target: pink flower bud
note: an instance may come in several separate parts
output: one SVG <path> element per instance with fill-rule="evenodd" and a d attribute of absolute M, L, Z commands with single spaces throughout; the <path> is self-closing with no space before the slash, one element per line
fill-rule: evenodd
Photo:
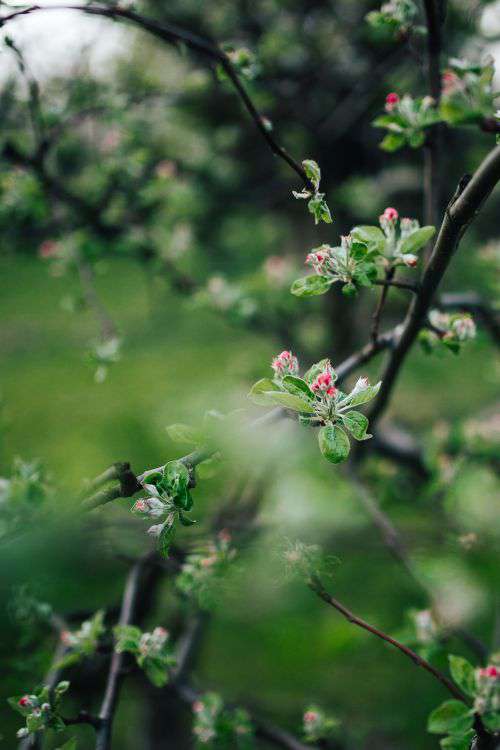
<path fill-rule="evenodd" d="M 24 708 L 33 706 L 32 701 L 29 695 L 24 695 L 19 699 L 18 704 L 20 706 Z"/>
<path fill-rule="evenodd" d="M 194 713 L 199 713 L 203 712 L 205 707 L 203 702 L 201 701 L 195 701 L 192 705 L 192 709 Z"/>
<path fill-rule="evenodd" d="M 59 245 L 56 241 L 52 240 L 44 240 L 39 247 L 38 253 L 41 258 L 46 259 L 51 258 L 57 256 L 59 249 Z"/>
<path fill-rule="evenodd" d="M 305 712 L 303 718 L 304 722 L 308 724 L 316 722 L 319 716 L 317 712 L 310 710 Z"/>
<path fill-rule="evenodd" d="M 385 104 L 385 108 L 387 112 L 392 112 L 400 101 L 400 97 L 397 93 L 391 92 L 386 97 Z"/>
<path fill-rule="evenodd" d="M 62 630 L 60 634 L 60 639 L 63 644 L 67 646 L 73 645 L 72 644 L 73 638 L 71 631 L 67 630 Z"/>
<path fill-rule="evenodd" d="M 386 221 L 391 223 L 396 222 L 399 216 L 398 212 L 395 208 L 389 207 L 387 207 L 380 218 L 385 220 Z"/>
<path fill-rule="evenodd" d="M 271 366 L 277 377 L 281 378 L 285 375 L 296 375 L 298 372 L 298 360 L 290 351 L 286 350 L 275 357 L 272 361 Z"/>
<path fill-rule="evenodd" d="M 231 541 L 231 534 L 228 529 L 223 528 L 220 532 L 219 530 L 218 537 L 219 541 L 225 544 L 229 544 Z"/>
<path fill-rule="evenodd" d="M 490 665 L 486 667 L 479 669 L 479 676 L 484 677 L 491 679 L 496 679 L 500 677 L 500 669 L 493 665 Z"/>

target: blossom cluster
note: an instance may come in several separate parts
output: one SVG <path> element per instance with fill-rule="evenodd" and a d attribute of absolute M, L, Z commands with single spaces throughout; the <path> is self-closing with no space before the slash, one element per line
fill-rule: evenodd
<path fill-rule="evenodd" d="M 475 676 L 477 691 L 474 703 L 474 710 L 481 715 L 488 714 L 494 714 L 500 711 L 500 667 L 492 664 L 485 667 L 476 669 Z M 499 717 L 499 729 L 500 727 L 500 715 Z"/>
<path fill-rule="evenodd" d="M 168 630 L 160 626 L 156 627 L 150 632 L 143 632 L 137 627 L 128 625 L 124 626 L 119 625 L 114 628 L 115 642 L 115 649 L 118 653 L 127 652 L 133 654 L 139 667 L 143 670 L 151 682 L 158 687 L 162 687 L 168 683 L 170 669 L 175 665 L 176 661 L 171 649 Z"/>
<path fill-rule="evenodd" d="M 326 741 L 331 736 L 333 732 L 339 725 L 338 720 L 328 715 L 318 707 L 313 705 L 307 708 L 303 715 L 303 731 L 304 739 L 309 743 L 317 743 L 321 741 Z"/>
<path fill-rule="evenodd" d="M 320 450 L 327 459 L 333 463 L 339 463 L 347 458 L 350 448 L 350 443 L 346 430 L 357 440 L 365 440 L 371 437 L 367 432 L 368 420 L 366 416 L 353 408 L 370 400 L 378 393 L 381 383 L 371 386 L 367 378 L 360 377 L 350 393 L 345 393 L 336 386 L 337 375 L 329 360 L 325 359 L 313 365 L 302 378 L 289 374 L 282 374 L 281 367 L 276 368 L 275 361 L 283 362 L 282 358 L 285 353 L 285 363 L 291 363 L 295 373 L 298 369 L 298 363 L 291 352 L 285 351 L 273 360 L 272 367 L 275 374 L 274 379 L 264 378 L 255 383 L 249 394 L 249 398 L 255 403 L 262 406 L 272 405 L 281 406 L 299 413 L 299 418 L 302 423 L 321 427 L 318 434 Z"/>
<path fill-rule="evenodd" d="M 254 747 L 254 734 L 253 727 L 247 712 L 242 708 L 229 709 L 225 707 L 220 696 L 214 693 L 206 693 L 192 703 L 193 721 L 193 732 L 198 747 L 230 747 L 236 750 L 248 750 Z"/>
<path fill-rule="evenodd" d="M 25 726 L 18 730 L 17 737 L 21 739 L 36 733 L 51 729 L 57 732 L 64 730 L 65 724 L 59 714 L 59 705 L 62 695 L 68 690 L 70 683 L 66 681 L 60 681 L 52 691 L 49 686 L 45 686 L 31 694 L 27 694 L 12 697 L 8 699 L 9 705 L 15 710 L 22 715 L 25 720 Z"/>
<path fill-rule="evenodd" d="M 459 352 L 463 344 L 475 338 L 476 334 L 476 326 L 472 317 L 467 313 L 447 313 L 433 308 L 429 313 L 428 317 L 429 323 L 429 328 L 420 332 L 419 337 L 419 341 L 426 352 L 431 353 L 439 346 L 443 346 L 451 351 L 455 354 Z"/>
<path fill-rule="evenodd" d="M 99 644 L 99 640 L 104 632 L 104 610 L 99 610 L 91 619 L 84 621 L 78 630 L 72 631 L 65 629 L 60 632 L 60 639 L 62 643 L 66 648 L 66 652 L 58 663 L 58 668 L 62 668 L 78 662 L 84 658 L 93 655 L 96 651 Z"/>
<path fill-rule="evenodd" d="M 466 60 L 450 59 L 447 67 L 442 74 L 442 100 L 440 106 L 440 111 L 444 120 L 453 125 L 473 123 L 493 116 L 495 105 L 495 93 L 493 85 L 494 75 L 494 62 L 492 56 L 487 56 L 481 64 L 472 64 Z"/>
<path fill-rule="evenodd" d="M 187 515 L 194 505 L 189 488 L 190 484 L 190 475 L 188 469 L 182 461 L 171 461 L 160 469 L 148 472 L 143 477 L 142 485 L 146 494 L 137 500 L 131 508 L 131 512 L 145 519 L 163 519 L 162 521 L 149 527 L 148 534 L 158 541 L 158 549 L 164 556 L 168 555 L 168 550 L 171 543 L 177 521 L 186 526 L 192 525 L 196 522 Z"/>
<path fill-rule="evenodd" d="M 401 96 L 396 92 L 391 92 L 386 95 L 385 106 L 386 114 L 374 119 L 373 126 L 389 131 L 380 144 L 383 150 L 393 152 L 406 145 L 412 148 L 419 148 L 425 142 L 426 130 L 442 120 L 441 115 L 434 99 L 428 95 L 417 100 L 408 94 Z"/>
<path fill-rule="evenodd" d="M 176 580 L 176 586 L 183 594 L 196 601 L 202 609 L 208 609 L 213 606 L 224 575 L 229 565 L 234 559 L 237 551 L 231 547 L 231 534 L 227 529 L 223 529 L 217 533 L 214 540 L 204 552 L 188 555 Z"/>
<path fill-rule="evenodd" d="M 391 0 L 388 2 L 383 3 L 379 11 L 372 11 L 367 14 L 366 18 L 369 24 L 376 29 L 386 31 L 393 36 L 397 38 L 405 37 L 410 31 L 422 33 L 426 30 L 423 27 L 414 25 L 418 12 L 417 7 L 412 0 Z"/>
<path fill-rule="evenodd" d="M 416 219 L 401 217 L 394 207 L 387 207 L 379 217 L 379 226 L 357 226 L 352 229 L 349 235 L 341 237 L 341 244 L 337 248 L 324 244 L 310 252 L 306 258 L 306 264 L 313 268 L 315 275 L 309 276 L 296 280 L 291 287 L 292 294 L 303 297 L 319 295 L 328 291 L 332 284 L 339 281 L 344 285 L 342 290 L 344 294 L 351 295 L 361 286 L 370 286 L 377 280 L 379 268 L 393 271 L 399 266 L 414 268 L 418 261 L 417 252 L 426 245 L 435 232 L 435 228 L 431 226 L 421 227 Z"/>

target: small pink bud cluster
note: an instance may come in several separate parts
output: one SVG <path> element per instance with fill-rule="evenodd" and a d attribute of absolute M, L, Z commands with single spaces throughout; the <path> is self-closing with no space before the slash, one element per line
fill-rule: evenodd
<path fill-rule="evenodd" d="M 500 678 L 500 668 L 494 665 L 490 665 L 484 668 L 480 668 L 478 671 L 478 675 L 481 677 L 488 678 L 488 679 L 495 680 Z"/>
<path fill-rule="evenodd" d="M 460 341 L 465 341 L 474 338 L 476 334 L 476 327 L 472 317 L 465 315 L 454 320 L 451 327 L 452 332 L 455 334 Z"/>
<path fill-rule="evenodd" d="M 277 379 L 281 379 L 286 375 L 297 375 L 299 370 L 298 359 L 289 351 L 285 350 L 274 358 L 271 365 Z"/>
<path fill-rule="evenodd" d="M 321 247 L 313 251 L 307 255 L 305 263 L 311 266 L 318 275 L 320 275 L 324 272 L 325 266 L 329 258 L 329 249 L 327 245 L 322 245 Z"/>
<path fill-rule="evenodd" d="M 395 225 L 395 224 L 399 217 L 398 211 L 394 208 L 388 206 L 384 211 L 379 218 L 379 223 L 380 221 L 381 226 L 388 225 Z"/>
<path fill-rule="evenodd" d="M 36 702 L 37 702 L 36 696 L 26 695 L 24 695 L 19 699 L 18 704 L 20 707 L 25 708 L 30 708 L 36 706 Z"/>
<path fill-rule="evenodd" d="M 174 177 L 176 172 L 176 166 L 174 162 L 170 160 L 162 160 L 156 165 L 155 172 L 156 176 L 161 179 L 168 179 Z"/>
<path fill-rule="evenodd" d="M 163 648 L 169 636 L 168 630 L 158 625 L 151 633 L 143 633 L 139 642 L 139 650 L 143 656 L 157 656 Z"/>
<path fill-rule="evenodd" d="M 394 92 L 390 92 L 392 93 L 387 94 L 385 102 L 385 110 L 390 113 L 396 108 L 400 101 L 400 98 L 398 94 Z"/>
<path fill-rule="evenodd" d="M 165 512 L 166 508 L 165 504 L 159 497 L 153 496 L 147 496 L 149 497 L 139 498 L 132 507 L 132 512 L 135 512 L 143 514 L 149 517 L 159 517 Z M 156 488 L 154 488 L 155 492 Z"/>
<path fill-rule="evenodd" d="M 205 710 L 205 706 L 203 702 L 198 700 L 192 704 L 192 709 L 194 713 L 201 713 Z"/>
<path fill-rule="evenodd" d="M 319 718 L 319 716 L 318 712 L 311 710 L 304 712 L 303 720 L 305 724 L 312 724 L 317 722 Z"/>
<path fill-rule="evenodd" d="M 285 284 L 287 281 L 291 271 L 291 263 L 288 257 L 274 255 L 267 258 L 263 265 L 264 272 L 267 279 L 270 283 L 281 285 Z"/>
<path fill-rule="evenodd" d="M 332 399 L 336 395 L 337 391 L 336 387 L 334 385 L 334 378 L 332 369 L 329 364 L 326 369 L 318 375 L 311 385 L 311 390 L 318 395 L 325 395 Z"/>
<path fill-rule="evenodd" d="M 78 638 L 75 634 L 68 630 L 63 630 L 60 634 L 60 639 L 63 644 L 68 647 L 72 647 L 78 644 Z"/>
<path fill-rule="evenodd" d="M 445 70 L 442 75 L 442 87 L 444 96 L 449 96 L 463 89 L 463 85 L 461 79 L 456 73 L 451 70 Z"/>
<path fill-rule="evenodd" d="M 59 243 L 53 240 L 46 240 L 40 244 L 38 251 L 39 257 L 43 259 L 48 259 L 56 257 L 59 253 L 60 247 Z"/>

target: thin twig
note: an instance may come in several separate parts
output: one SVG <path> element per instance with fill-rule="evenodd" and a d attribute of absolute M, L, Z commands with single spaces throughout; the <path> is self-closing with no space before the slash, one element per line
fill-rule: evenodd
<path fill-rule="evenodd" d="M 57 4 L 49 6 L 43 6 L 34 5 L 11 13 L 0 19 L 0 27 L 20 16 L 25 16 L 43 10 L 76 10 L 87 14 L 105 17 L 115 20 L 122 19 L 129 21 L 167 43 L 176 45 L 180 42 L 192 50 L 204 56 L 221 65 L 228 77 L 255 125 L 273 153 L 285 161 L 300 178 L 308 189 L 314 192 L 314 188 L 301 164 L 291 157 L 285 149 L 279 145 L 265 123 L 265 119 L 261 116 L 240 80 L 237 72 L 226 53 L 209 40 L 201 37 L 174 24 L 160 23 L 130 10 L 116 6 L 110 7 L 87 5 L 76 5 Z"/>
<path fill-rule="evenodd" d="M 408 647 L 387 634 L 378 628 L 358 617 L 346 607 L 329 594 L 318 577 L 312 576 L 308 583 L 309 587 L 324 601 L 335 609 L 347 619 L 351 623 L 369 632 L 393 646 L 399 650 L 414 662 L 414 664 L 424 669 L 445 686 L 452 696 L 456 699 L 467 704 L 467 700 L 455 684 L 431 664 Z"/>

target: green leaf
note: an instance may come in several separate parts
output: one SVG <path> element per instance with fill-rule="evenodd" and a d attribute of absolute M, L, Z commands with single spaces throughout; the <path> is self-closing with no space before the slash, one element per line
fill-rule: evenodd
<path fill-rule="evenodd" d="M 430 714 L 427 728 L 430 733 L 441 734 L 462 734 L 468 731 L 472 727 L 473 721 L 473 710 L 468 708 L 463 702 L 456 700 L 450 700 L 443 703 Z"/>
<path fill-rule="evenodd" d="M 405 145 L 406 139 L 404 135 L 394 133 L 390 133 L 385 136 L 380 145 L 381 149 L 388 152 L 393 152 L 399 149 Z"/>
<path fill-rule="evenodd" d="M 265 406 L 272 403 L 269 397 L 271 392 L 275 391 L 279 392 L 281 389 L 275 382 L 268 378 L 264 378 L 256 382 L 252 387 L 247 397 L 254 403 L 261 406 Z"/>
<path fill-rule="evenodd" d="M 408 141 L 411 148 L 415 149 L 419 148 L 424 144 L 425 140 L 425 135 L 422 130 L 413 131 L 409 136 Z"/>
<path fill-rule="evenodd" d="M 321 275 L 311 275 L 295 280 L 293 283 L 290 290 L 293 295 L 300 297 L 308 297 L 322 295 L 328 291 L 333 282 L 329 277 Z"/>
<path fill-rule="evenodd" d="M 409 236 L 401 243 L 400 251 L 403 255 L 409 253 L 413 254 L 426 245 L 428 241 L 432 238 L 436 230 L 434 226 L 425 226 L 418 229 Z"/>
<path fill-rule="evenodd" d="M 56 686 L 54 691 L 56 698 L 58 698 L 68 691 L 68 690 L 70 686 L 70 682 L 66 680 L 62 681 L 60 681 Z"/>
<path fill-rule="evenodd" d="M 172 540 L 175 528 L 175 517 L 173 513 L 168 517 L 164 524 L 158 539 L 158 549 L 160 553 L 163 557 L 168 557 L 169 550 Z"/>
<path fill-rule="evenodd" d="M 185 513 L 181 512 L 180 511 L 179 516 L 180 523 L 184 526 L 188 527 L 196 524 L 197 522 L 196 520 L 192 519 L 184 514 Z"/>
<path fill-rule="evenodd" d="M 500 712 L 490 712 L 482 715 L 482 719 L 483 723 L 488 730 L 492 732 L 496 732 L 500 731 Z"/>
<path fill-rule="evenodd" d="M 283 385 L 287 392 L 300 397 L 303 398 L 314 401 L 315 399 L 314 395 L 308 385 L 303 379 L 290 375 L 286 375 L 283 379 Z"/>
<path fill-rule="evenodd" d="M 185 464 L 178 460 L 174 460 L 167 463 L 164 468 L 163 473 L 164 483 L 166 483 L 166 489 L 169 489 L 173 491 L 181 491 L 187 488 L 189 483 L 189 472 Z"/>
<path fill-rule="evenodd" d="M 452 677 L 455 682 L 463 692 L 470 696 L 474 696 L 476 691 L 475 670 L 473 666 L 463 657 L 453 655 L 449 655 L 449 664 Z"/>
<path fill-rule="evenodd" d="M 314 409 L 312 405 L 302 397 L 297 396 L 285 392 L 275 391 L 268 394 L 270 403 L 288 408 L 298 412 L 314 413 Z"/>
<path fill-rule="evenodd" d="M 355 406 L 360 405 L 366 403 L 376 396 L 381 386 L 381 380 L 373 386 L 368 386 L 365 389 L 361 390 L 351 398 L 348 394 L 347 398 L 347 403 L 351 406 Z"/>
<path fill-rule="evenodd" d="M 332 223 L 332 217 L 328 206 L 322 193 L 316 193 L 308 202 L 308 210 L 314 217 L 316 225 L 321 221 L 329 224 Z"/>
<path fill-rule="evenodd" d="M 116 625 L 113 631 L 116 643 L 115 650 L 119 653 L 126 651 L 129 652 L 136 652 L 138 649 L 140 640 L 142 633 L 138 627 L 130 625 Z"/>
<path fill-rule="evenodd" d="M 319 165 L 313 160 L 303 160 L 302 163 L 307 176 L 311 181 L 317 191 L 319 188 L 321 176 L 321 171 Z"/>
<path fill-rule="evenodd" d="M 25 716 L 33 709 L 29 708 L 25 708 L 19 705 L 19 700 L 24 696 L 20 695 L 18 695 L 7 698 L 7 702 L 12 709 L 19 713 L 23 716 Z"/>
<path fill-rule="evenodd" d="M 367 434 L 368 422 L 368 418 L 362 413 L 355 411 L 351 411 L 341 417 L 345 427 L 349 430 L 356 440 L 363 441 L 373 437 L 369 434 Z"/>
<path fill-rule="evenodd" d="M 350 444 L 349 439 L 343 429 L 336 425 L 322 427 L 319 431 L 318 438 L 320 450 L 327 460 L 335 464 L 339 463 L 347 459 L 350 449 Z"/>
<path fill-rule="evenodd" d="M 449 750 L 469 750 L 474 734 L 474 730 L 470 730 L 464 734 L 456 735 L 447 737 L 441 740 L 440 743 L 441 748 Z"/>
<path fill-rule="evenodd" d="M 354 239 L 366 244 L 370 250 L 374 250 L 378 253 L 383 253 L 385 248 L 386 242 L 385 236 L 380 228 L 376 226 L 363 226 L 354 227 L 351 231 L 351 235 Z"/>
<path fill-rule="evenodd" d="M 76 738 L 72 737 L 74 738 L 71 738 L 61 746 L 58 746 L 60 747 L 55 750 L 77 750 L 77 745 Z"/>
<path fill-rule="evenodd" d="M 159 660 L 152 658 L 146 658 L 143 665 L 143 669 L 150 681 L 157 687 L 164 687 L 168 682 L 168 669 L 163 660 Z"/>
<path fill-rule="evenodd" d="M 200 431 L 188 425 L 182 424 L 173 424 L 166 427 L 166 430 L 171 440 L 177 443 L 192 445 L 197 445 L 202 442 L 202 437 Z"/>

